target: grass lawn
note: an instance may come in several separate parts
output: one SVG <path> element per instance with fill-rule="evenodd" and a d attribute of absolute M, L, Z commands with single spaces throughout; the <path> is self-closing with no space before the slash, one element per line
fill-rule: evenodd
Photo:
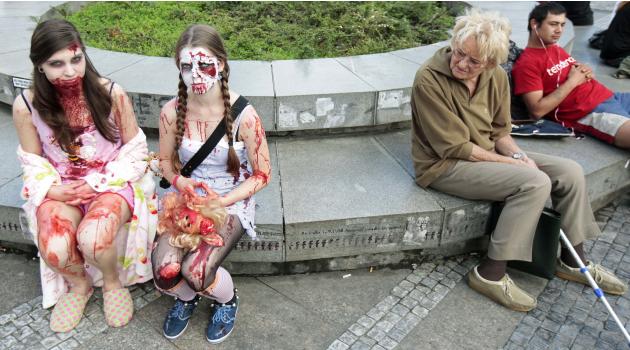
<path fill-rule="evenodd" d="M 78 12 L 65 16 L 76 25 L 87 45 L 104 49 L 155 56 L 173 56 L 174 47 L 179 35 L 189 24 L 204 23 L 215 27 L 223 36 L 230 59 L 249 60 L 267 60 L 333 57 L 383 52 L 433 43 L 448 38 L 447 32 L 455 21 L 445 6 L 438 2 L 334 2 L 93 2 Z"/>

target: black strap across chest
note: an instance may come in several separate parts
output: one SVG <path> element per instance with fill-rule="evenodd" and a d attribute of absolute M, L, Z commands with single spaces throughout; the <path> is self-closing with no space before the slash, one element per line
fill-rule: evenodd
<path fill-rule="evenodd" d="M 202 146 L 184 166 L 180 172 L 182 176 L 187 177 L 191 175 L 193 170 L 197 168 L 216 146 L 221 139 L 226 133 L 226 122 L 223 118 L 222 120 L 211 135 Z M 232 106 L 231 111 L 232 119 L 234 122 L 249 102 L 242 96 L 239 97 Z"/>
<path fill-rule="evenodd" d="M 203 161 L 216 146 L 221 139 L 226 133 L 226 121 L 223 119 L 207 140 L 204 143 L 201 147 L 193 156 L 182 168 L 180 172 L 181 176 L 189 177 L 192 173 Z M 249 103 L 245 97 L 239 96 L 232 106 L 231 111 L 232 120 L 236 121 L 238 117 Z M 163 177 L 160 183 L 161 188 L 166 188 L 170 187 L 170 183 Z"/>

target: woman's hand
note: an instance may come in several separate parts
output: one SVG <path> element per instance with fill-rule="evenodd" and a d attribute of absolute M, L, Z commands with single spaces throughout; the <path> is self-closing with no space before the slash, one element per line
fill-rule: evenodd
<path fill-rule="evenodd" d="M 81 186 L 83 181 L 73 181 L 66 184 L 58 185 L 53 185 L 49 190 L 46 196 L 46 198 L 66 203 L 67 202 L 76 199 L 77 191 L 77 187 Z"/>
<path fill-rule="evenodd" d="M 68 205 L 76 206 L 89 203 L 98 193 L 91 188 L 84 180 L 77 180 L 61 185 L 52 185 L 46 196 L 46 198 L 62 202 Z"/>
<path fill-rule="evenodd" d="M 87 182 L 83 180 L 78 181 L 79 185 L 75 189 L 76 193 L 74 199 L 66 202 L 66 204 L 76 206 L 80 205 L 87 204 L 98 194 Z"/>
<path fill-rule="evenodd" d="M 183 193 L 189 190 L 193 191 L 194 193 L 194 188 L 199 187 L 198 182 L 190 178 L 187 178 L 183 176 L 176 176 L 174 179 L 174 183 L 172 184 L 179 192 Z"/>

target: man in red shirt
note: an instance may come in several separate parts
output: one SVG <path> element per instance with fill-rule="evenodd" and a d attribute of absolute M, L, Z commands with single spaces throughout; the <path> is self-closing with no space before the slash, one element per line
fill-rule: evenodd
<path fill-rule="evenodd" d="M 535 120 L 545 116 L 579 132 L 587 133 L 621 148 L 630 148 L 630 93 L 614 93 L 595 80 L 592 69 L 586 65 L 578 62 L 557 44 L 566 24 L 566 11 L 559 3 L 547 2 L 535 7 L 530 14 L 528 24 L 529 38 L 527 46 L 514 65 L 512 72 L 515 87 L 514 94 L 522 96 L 530 114 Z"/>

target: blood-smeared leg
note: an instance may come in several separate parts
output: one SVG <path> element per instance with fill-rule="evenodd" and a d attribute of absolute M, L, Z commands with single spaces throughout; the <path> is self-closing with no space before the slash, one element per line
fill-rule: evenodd
<path fill-rule="evenodd" d="M 154 280 L 156 287 L 164 293 L 170 295 L 177 297 L 182 300 L 189 301 L 195 297 L 196 292 L 191 289 L 186 280 L 184 280 L 181 274 L 181 265 L 185 254 L 185 250 L 181 248 L 171 246 L 169 243 L 170 234 L 165 233 L 155 238 L 156 239 L 152 254 L 152 260 Z"/>
<path fill-rule="evenodd" d="M 224 246 L 220 247 L 212 247 L 202 242 L 196 250 L 191 252 L 186 256 L 182 265 L 182 274 L 189 284 L 194 290 L 221 302 L 227 302 L 232 298 L 233 294 L 231 278 L 229 274 L 226 270 L 222 269 L 219 277 L 217 271 L 224 260 L 240 239 L 244 231 L 238 217 L 233 215 L 229 215 L 219 233 L 224 238 Z"/>
<path fill-rule="evenodd" d="M 117 266 L 118 255 L 115 243 L 116 235 L 121 225 L 128 221 L 131 215 L 130 210 L 126 202 L 121 196 L 110 193 L 105 193 L 98 196 L 90 205 L 84 217 L 81 221 L 77 230 L 77 239 L 79 244 L 79 248 L 87 262 L 99 268 L 103 275 L 103 287 L 104 291 L 114 290 L 122 287 L 118 277 Z"/>
<path fill-rule="evenodd" d="M 38 231 L 38 245 L 41 256 L 50 268 L 62 275 L 71 285 L 70 291 L 80 294 L 86 295 L 91 287 L 91 282 L 84 268 L 84 261 L 81 253 L 77 247 L 77 240 L 76 236 L 77 228 L 82 216 L 81 211 L 77 208 L 58 201 L 48 200 L 39 207 L 37 213 Z"/>

